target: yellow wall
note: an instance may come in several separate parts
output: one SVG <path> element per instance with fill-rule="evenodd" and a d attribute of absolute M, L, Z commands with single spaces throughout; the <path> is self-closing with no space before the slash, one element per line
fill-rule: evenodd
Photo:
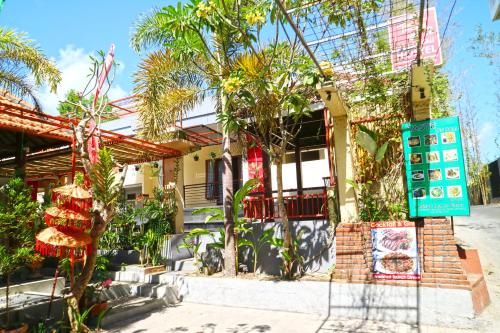
<path fill-rule="evenodd" d="M 152 168 L 150 164 L 149 163 L 145 163 L 141 165 L 141 169 L 140 172 L 141 172 L 143 176 L 142 191 L 143 194 L 148 194 L 150 197 L 153 196 L 154 191 L 153 193 L 154 188 L 160 185 L 159 182 L 159 176 L 157 175 L 153 175 Z"/>
<path fill-rule="evenodd" d="M 209 152 L 215 152 L 217 158 L 221 158 L 222 149 L 222 145 L 214 145 L 210 146 L 203 147 L 199 150 L 193 153 L 184 156 L 183 161 L 184 169 L 183 167 L 184 183 L 185 185 L 200 184 L 206 182 L 206 163 L 205 161 L 210 159 Z M 231 152 L 233 156 L 242 155 L 242 149 L 241 145 L 232 142 L 231 148 Z M 198 161 L 194 161 L 194 155 L 198 153 L 199 159 Z"/>

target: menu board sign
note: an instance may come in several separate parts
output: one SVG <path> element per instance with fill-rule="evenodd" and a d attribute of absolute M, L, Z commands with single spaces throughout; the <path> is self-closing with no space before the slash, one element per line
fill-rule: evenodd
<path fill-rule="evenodd" d="M 420 279 L 420 270 L 418 253 L 417 249 L 416 230 L 414 223 L 406 221 L 383 221 L 381 222 L 371 222 L 372 246 L 372 250 L 374 265 L 374 269 L 373 278 L 378 279 L 403 280 L 416 280 Z"/>
<path fill-rule="evenodd" d="M 466 183 L 466 177 L 464 165 L 461 138 L 460 126 L 458 117 L 449 117 L 402 124 L 403 142 L 408 190 L 408 197 L 410 217 L 445 216 L 469 215 L 470 211 Z"/>

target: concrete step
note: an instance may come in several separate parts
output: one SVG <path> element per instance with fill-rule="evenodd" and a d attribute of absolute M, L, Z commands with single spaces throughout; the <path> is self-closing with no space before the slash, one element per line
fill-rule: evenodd
<path fill-rule="evenodd" d="M 101 325 L 104 328 L 110 328 L 114 325 L 119 324 L 133 317 L 152 312 L 162 308 L 167 305 L 164 300 L 159 298 L 139 297 L 130 297 L 125 301 L 117 303 L 113 303 L 107 313 L 102 320 Z"/>
<path fill-rule="evenodd" d="M 197 268 L 194 261 L 194 258 L 190 258 L 188 259 L 180 260 L 172 262 L 170 267 L 169 272 L 196 272 Z"/>
<path fill-rule="evenodd" d="M 140 272 L 128 271 L 118 271 L 116 272 L 112 272 L 114 281 L 122 282 L 143 283 L 154 283 L 159 284 L 159 276 L 165 272 L 154 273 L 150 274 L 141 274 Z"/>

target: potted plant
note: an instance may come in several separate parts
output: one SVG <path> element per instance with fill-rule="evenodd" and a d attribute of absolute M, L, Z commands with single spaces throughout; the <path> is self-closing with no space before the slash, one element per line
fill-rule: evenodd
<path fill-rule="evenodd" d="M 33 251 L 34 241 L 31 227 L 38 214 L 39 203 L 31 200 L 31 189 L 25 185 L 22 179 L 18 178 L 13 178 L 5 185 L 0 188 L 0 269 L 6 281 L 6 313 L 5 324 L 2 332 L 17 333 L 27 332 L 28 327 L 25 323 L 12 323 L 9 305 L 9 290 L 12 273 L 33 260 Z"/>
<path fill-rule="evenodd" d="M 215 160 L 217 156 L 217 154 L 213 151 L 212 151 L 208 153 L 210 154 L 209 155 L 210 159 Z"/>
<path fill-rule="evenodd" d="M 198 153 L 194 153 L 193 157 L 194 161 L 198 161 L 199 160 L 199 156 Z"/>

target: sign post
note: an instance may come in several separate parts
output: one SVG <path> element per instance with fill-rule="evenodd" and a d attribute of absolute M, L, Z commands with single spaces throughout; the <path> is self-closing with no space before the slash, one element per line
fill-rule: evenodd
<path fill-rule="evenodd" d="M 459 121 L 458 116 L 407 123 L 402 124 L 403 142 L 408 190 L 409 213 L 410 217 L 455 216 L 465 216 L 470 214 L 469 202 L 466 184 L 466 179 Z"/>

